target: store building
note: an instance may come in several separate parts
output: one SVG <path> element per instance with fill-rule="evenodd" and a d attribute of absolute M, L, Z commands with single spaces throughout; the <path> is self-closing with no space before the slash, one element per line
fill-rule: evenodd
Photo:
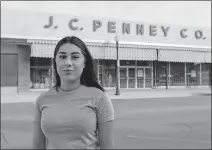
<path fill-rule="evenodd" d="M 12 87 L 18 92 L 39 89 L 48 89 L 54 82 L 54 77 L 52 61 L 54 49 L 59 39 L 65 36 L 75 35 L 83 39 L 88 47 L 97 65 L 98 79 L 102 86 L 106 88 L 116 88 L 116 67 L 117 53 L 115 37 L 117 31 L 119 39 L 118 47 L 120 66 L 120 88 L 143 88 L 172 87 L 207 86 L 211 85 L 211 29 L 207 29 L 203 28 L 155 24 L 149 24 L 141 22 L 100 18 L 93 18 L 77 16 L 72 16 L 65 14 L 55 14 L 15 11 L 2 10 L 1 60 L 1 88 Z"/>

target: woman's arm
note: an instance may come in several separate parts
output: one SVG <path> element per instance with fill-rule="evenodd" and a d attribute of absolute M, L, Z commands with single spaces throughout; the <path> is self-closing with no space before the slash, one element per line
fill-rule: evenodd
<path fill-rule="evenodd" d="M 34 113 L 33 124 L 33 128 L 32 149 L 46 149 L 46 139 L 41 129 L 41 114 L 39 106 L 39 99 L 37 99 L 34 106 Z"/>
<path fill-rule="evenodd" d="M 98 122 L 97 120 L 98 126 L 98 133 L 100 145 L 101 150 L 102 149 L 114 149 L 114 140 L 113 133 L 114 125 L 114 121 L 113 121 L 115 117 L 114 116 L 114 110 L 113 105 L 107 94 L 104 93 L 101 97 L 98 102 L 97 108 L 97 112 Z"/>
<path fill-rule="evenodd" d="M 114 122 L 113 120 L 110 121 L 102 123 L 99 123 L 98 126 L 99 130 L 98 133 L 99 135 L 100 149 L 114 149 L 115 145 L 114 144 L 114 137 L 113 133 L 115 132 L 113 132 L 114 124 L 113 126 Z"/>
<path fill-rule="evenodd" d="M 42 131 L 41 129 L 41 125 L 39 123 L 35 122 L 33 124 L 33 136 L 32 149 L 46 149 L 45 142 L 46 144 L 46 141 L 45 136 L 44 136 Z"/>

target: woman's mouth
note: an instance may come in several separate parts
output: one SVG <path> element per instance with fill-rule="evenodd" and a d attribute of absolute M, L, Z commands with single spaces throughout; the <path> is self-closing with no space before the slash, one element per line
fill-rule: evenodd
<path fill-rule="evenodd" d="M 73 70 L 63 70 L 64 72 L 69 74 L 73 72 Z"/>

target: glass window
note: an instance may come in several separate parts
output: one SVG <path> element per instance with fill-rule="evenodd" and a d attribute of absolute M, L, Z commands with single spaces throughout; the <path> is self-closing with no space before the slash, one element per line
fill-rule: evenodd
<path fill-rule="evenodd" d="M 116 71 L 115 64 L 116 66 L 116 61 L 112 60 L 100 60 L 99 63 L 99 76 L 100 84 L 104 87 L 116 87 Z"/>
<path fill-rule="evenodd" d="M 211 64 L 209 63 L 206 63 L 202 64 L 202 85 L 211 85 Z"/>
<path fill-rule="evenodd" d="M 199 79 L 201 78 L 199 76 L 200 72 L 200 68 L 199 64 L 191 63 L 186 63 L 186 70 L 187 76 L 186 74 L 187 78 L 187 86 L 192 86 L 199 85 L 200 81 Z"/>
<path fill-rule="evenodd" d="M 51 87 L 53 83 L 52 82 L 52 65 L 51 58 L 43 58 L 31 57 L 30 60 L 30 77 L 31 81 L 30 86 L 31 89 L 42 89 L 49 88 Z"/>
<path fill-rule="evenodd" d="M 150 67 L 152 62 L 150 61 L 137 61 L 137 66 L 149 66 Z"/>
<path fill-rule="evenodd" d="M 135 78 L 135 68 L 129 68 L 129 77 L 131 78 Z"/>
<path fill-rule="evenodd" d="M 170 76 L 171 74 L 170 81 L 170 86 L 185 86 L 185 79 L 184 72 L 185 64 L 183 63 L 170 62 Z"/>
<path fill-rule="evenodd" d="M 120 65 L 123 66 L 135 66 L 135 61 L 133 60 L 120 60 Z"/>
<path fill-rule="evenodd" d="M 167 73 L 166 75 L 167 67 L 167 62 L 158 62 L 157 65 L 157 76 L 158 74 L 157 78 L 157 82 L 158 86 L 166 86 L 166 77 Z"/>

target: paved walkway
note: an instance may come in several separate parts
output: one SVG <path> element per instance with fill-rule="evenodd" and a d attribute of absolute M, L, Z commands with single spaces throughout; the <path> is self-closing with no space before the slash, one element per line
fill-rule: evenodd
<path fill-rule="evenodd" d="M 204 87 L 200 88 L 182 88 L 178 89 L 174 88 L 166 90 L 165 88 L 163 89 L 131 89 L 125 90 L 127 89 L 121 89 L 120 94 L 121 95 L 117 96 L 115 94 L 115 89 L 111 90 L 106 90 L 109 96 L 112 100 L 123 99 L 129 99 L 156 98 L 175 97 L 186 97 L 191 96 L 197 94 L 211 94 L 211 88 L 207 87 Z M 24 92 L 26 93 L 14 94 L 1 94 L 1 103 L 7 103 L 26 102 L 31 102 L 35 101 L 37 97 L 42 93 L 40 92 Z"/>

